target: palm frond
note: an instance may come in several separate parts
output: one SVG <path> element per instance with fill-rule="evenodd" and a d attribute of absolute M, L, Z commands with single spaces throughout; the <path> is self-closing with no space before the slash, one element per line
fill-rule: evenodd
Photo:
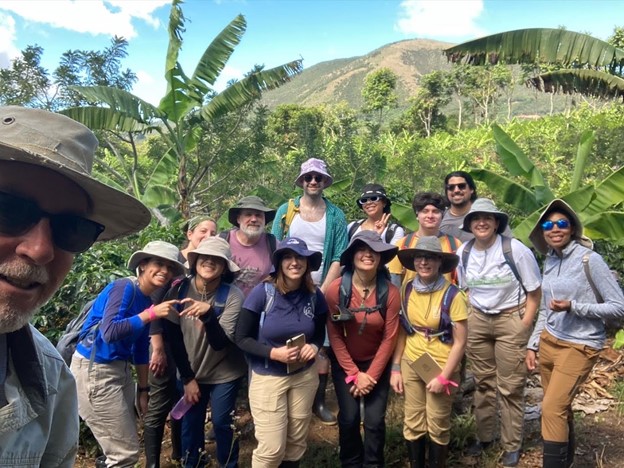
<path fill-rule="evenodd" d="M 620 77 L 603 71 L 587 69 L 565 69 L 542 74 L 528 80 L 527 83 L 541 91 L 551 93 L 561 93 L 570 94 L 579 93 L 585 95 L 601 98 L 624 98 L 624 79 Z"/>

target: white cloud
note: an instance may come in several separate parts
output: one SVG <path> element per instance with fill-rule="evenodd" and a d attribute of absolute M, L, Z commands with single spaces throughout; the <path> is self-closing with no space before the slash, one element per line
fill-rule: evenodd
<path fill-rule="evenodd" d="M 19 55 L 20 51 L 15 45 L 15 21 L 11 16 L 0 13 L 0 68 L 9 68 L 11 60 Z"/>
<path fill-rule="evenodd" d="M 400 18 L 397 22 L 396 27 L 403 34 L 421 37 L 438 38 L 476 36 L 483 35 L 483 31 L 475 24 L 475 20 L 480 16 L 484 9 L 483 0 L 403 0 L 400 5 Z"/>
<path fill-rule="evenodd" d="M 117 0 L 32 0 L 28 1 L 18 0 L 1 0 L 0 5 L 0 10 L 9 11 L 28 21 L 46 24 L 59 28 L 82 33 L 89 33 L 93 35 L 103 34 L 109 36 L 115 35 L 130 39 L 138 35 L 132 23 L 133 18 L 140 19 L 156 28 L 161 22 L 152 14 L 158 8 L 170 4 L 170 0 L 147 0 L 139 1 Z"/>
<path fill-rule="evenodd" d="M 233 79 L 240 80 L 244 78 L 244 73 L 239 69 L 226 65 L 217 79 L 214 85 L 214 89 L 218 92 L 222 91 L 227 87 L 228 81 Z"/>

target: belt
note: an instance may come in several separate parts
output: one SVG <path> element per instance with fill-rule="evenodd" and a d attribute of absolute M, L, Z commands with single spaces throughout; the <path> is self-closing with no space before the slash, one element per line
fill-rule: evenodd
<path fill-rule="evenodd" d="M 516 306 L 502 310 L 499 312 L 486 312 L 472 305 L 472 309 L 477 311 L 485 315 L 508 315 L 523 310 L 526 306 L 526 301 Z"/>

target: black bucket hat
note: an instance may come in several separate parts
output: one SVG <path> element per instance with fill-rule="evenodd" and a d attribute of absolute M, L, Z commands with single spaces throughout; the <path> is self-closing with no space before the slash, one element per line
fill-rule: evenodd
<path fill-rule="evenodd" d="M 371 183 L 372 184 L 367 184 L 362 188 L 362 192 L 360 196 L 356 202 L 359 209 L 363 209 L 363 203 L 362 205 L 359 200 L 374 197 L 381 197 L 386 201 L 383 212 L 386 213 L 390 213 L 391 201 L 388 197 L 385 189 L 382 185 Z"/>
<path fill-rule="evenodd" d="M 373 231 L 367 230 L 359 232 L 352 237 L 347 247 L 342 254 L 340 258 L 340 265 L 344 265 L 351 264 L 358 244 L 365 244 L 372 250 L 381 256 L 380 264 L 384 265 L 391 261 L 396 255 L 398 250 L 397 246 L 383 242 L 379 234 Z"/>

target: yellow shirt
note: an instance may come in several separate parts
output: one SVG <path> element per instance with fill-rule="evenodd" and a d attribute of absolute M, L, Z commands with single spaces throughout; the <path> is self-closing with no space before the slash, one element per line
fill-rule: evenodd
<path fill-rule="evenodd" d="M 407 306 L 407 312 L 409 320 L 414 326 L 438 329 L 440 322 L 441 304 L 446 287 L 432 293 L 420 293 L 412 289 Z M 437 337 L 427 338 L 420 331 L 407 337 L 403 356 L 410 361 L 414 361 L 427 351 L 442 368 L 446 364 L 452 345 L 443 343 Z M 457 322 L 467 320 L 467 298 L 463 292 L 459 292 L 454 298 L 450 308 L 451 322 Z"/>
<path fill-rule="evenodd" d="M 387 265 L 391 274 L 403 275 L 402 284 L 403 286 L 414 279 L 416 275 L 415 271 L 404 268 L 397 255 Z M 442 251 L 449 253 L 455 253 L 456 251 L 462 243 L 460 240 L 452 236 L 442 234 L 439 238 L 441 243 Z M 399 250 L 410 248 L 415 248 L 417 242 L 419 237 L 415 232 L 399 240 L 396 245 L 399 247 Z M 444 275 L 446 279 L 454 284 L 457 284 L 457 276 L 455 271 Z M 411 237 L 408 245 L 406 245 L 406 241 Z"/>

